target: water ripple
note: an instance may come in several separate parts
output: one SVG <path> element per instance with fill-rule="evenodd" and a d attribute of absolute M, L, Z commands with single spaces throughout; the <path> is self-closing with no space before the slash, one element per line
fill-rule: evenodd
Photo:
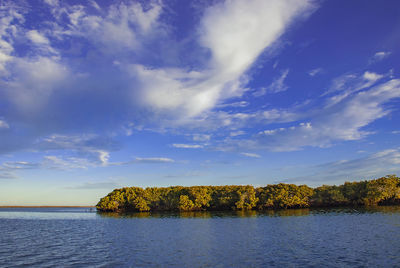
<path fill-rule="evenodd" d="M 171 213 L 131 215 L 102 215 L 86 211 L 28 210 L 21 211 L 17 209 L 0 210 L 0 267 L 167 267 L 171 266 L 186 267 L 337 267 L 396 267 L 400 261 L 400 208 L 387 207 L 355 211 L 347 209 L 325 210 L 306 210 L 254 213 L 233 212 L 223 213 Z"/>

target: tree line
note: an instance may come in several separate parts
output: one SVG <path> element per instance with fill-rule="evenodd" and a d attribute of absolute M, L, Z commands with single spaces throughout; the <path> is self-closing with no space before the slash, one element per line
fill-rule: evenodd
<path fill-rule="evenodd" d="M 315 188 L 304 185 L 287 184 L 283 183 L 261 187 L 230 185 L 232 186 L 199 186 L 185 187 L 181 186 L 161 187 L 149 187 L 144 189 L 139 187 L 127 187 L 114 190 L 106 196 L 100 199 L 96 207 L 99 211 L 110 212 L 134 212 L 157 211 L 195 211 L 218 210 L 259 210 L 318 207 L 353 206 L 389 205 L 400 204 L 400 179 L 394 175 L 389 175 L 378 179 L 355 182 L 346 182 L 342 185 L 336 186 L 325 185 Z"/>

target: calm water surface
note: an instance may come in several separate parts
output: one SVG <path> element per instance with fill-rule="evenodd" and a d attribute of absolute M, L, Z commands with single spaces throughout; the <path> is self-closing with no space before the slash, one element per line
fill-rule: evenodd
<path fill-rule="evenodd" d="M 400 267 L 400 207 L 384 207 L 372 209 L 292 210 L 263 213 L 250 212 L 246 213 L 235 212 L 221 213 L 178 213 L 158 214 L 140 213 L 128 215 L 100 214 L 87 208 L 0 208 L 0 267 L 166 267 L 170 266 L 187 267 L 385 267 Z"/>

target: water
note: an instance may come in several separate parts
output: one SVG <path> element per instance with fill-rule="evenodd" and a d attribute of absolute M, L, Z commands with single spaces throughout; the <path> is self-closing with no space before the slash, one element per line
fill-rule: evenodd
<path fill-rule="evenodd" d="M 0 208 L 0 267 L 166 267 L 170 266 L 187 267 L 385 267 L 400 267 L 400 207 L 385 207 L 372 209 L 294 210 L 260 213 L 255 212 L 197 213 L 170 213 L 160 214 L 140 213 L 122 216 L 114 214 L 99 214 L 86 208 Z"/>

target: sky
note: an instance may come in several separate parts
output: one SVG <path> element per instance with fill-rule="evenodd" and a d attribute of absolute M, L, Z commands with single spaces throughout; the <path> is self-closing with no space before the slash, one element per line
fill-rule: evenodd
<path fill-rule="evenodd" d="M 325 0 L 212 0 L 118 1 L 82 0 L 60 1 L 56 0 L 0 1 L 0 205 L 95 205 L 99 199 L 114 189 L 129 186 L 149 187 L 207 185 L 248 185 L 261 186 L 278 183 L 306 184 L 313 187 L 376 178 L 390 174 L 400 174 L 400 2 L 396 0 Z"/>

